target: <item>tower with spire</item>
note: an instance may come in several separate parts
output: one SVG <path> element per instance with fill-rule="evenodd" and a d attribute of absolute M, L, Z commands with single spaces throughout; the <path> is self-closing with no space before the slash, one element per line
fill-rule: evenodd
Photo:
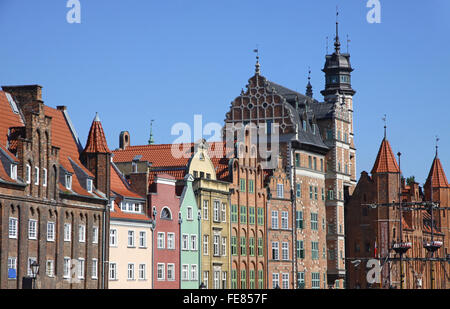
<path fill-rule="evenodd" d="M 102 192 L 104 192 L 109 198 L 110 186 L 110 172 L 111 152 L 108 147 L 104 132 L 98 113 L 97 112 L 92 124 L 88 136 L 86 146 L 81 154 L 81 161 L 95 176 L 95 187 Z"/>

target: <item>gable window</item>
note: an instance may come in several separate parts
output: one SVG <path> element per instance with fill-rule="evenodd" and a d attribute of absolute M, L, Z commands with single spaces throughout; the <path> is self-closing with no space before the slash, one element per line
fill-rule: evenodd
<path fill-rule="evenodd" d="M 93 189 L 93 183 L 92 179 L 87 179 L 87 191 L 90 193 L 92 193 Z"/>
<path fill-rule="evenodd" d="M 187 207 L 187 220 L 192 221 L 193 219 L 193 208 L 191 207 Z"/>
<path fill-rule="evenodd" d="M 287 211 L 283 211 L 281 215 L 281 228 L 284 229 L 288 229 L 288 213 Z"/>
<path fill-rule="evenodd" d="M 284 196 L 284 185 L 282 184 L 277 184 L 277 197 L 279 198 L 283 198 Z"/>
<path fill-rule="evenodd" d="M 67 174 L 65 177 L 66 184 L 66 188 L 69 190 L 73 189 L 72 188 L 72 175 Z"/>
<path fill-rule="evenodd" d="M 172 217 L 170 211 L 167 207 L 164 207 L 161 213 L 161 219 L 170 220 L 172 220 Z"/>
<path fill-rule="evenodd" d="M 17 180 L 17 165 L 15 164 L 11 164 L 10 176 L 13 180 Z"/>

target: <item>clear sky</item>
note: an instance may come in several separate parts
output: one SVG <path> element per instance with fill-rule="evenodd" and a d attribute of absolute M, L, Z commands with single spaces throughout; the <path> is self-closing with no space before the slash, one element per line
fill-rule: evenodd
<path fill-rule="evenodd" d="M 402 151 L 402 170 L 406 176 L 415 175 L 418 182 L 423 183 L 429 171 L 435 151 L 435 135 L 441 136 L 439 157 L 450 177 L 450 102 L 448 92 L 450 88 L 450 0 L 415 1 L 407 0 L 381 0 L 381 24 L 369 24 L 366 19 L 368 11 L 365 0 L 352 1 L 332 0 L 311 1 L 289 0 L 231 0 L 223 1 L 201 0 L 81 0 L 81 24 L 69 24 L 66 20 L 66 0 L 0 0 L 0 85 L 41 84 L 45 103 L 51 106 L 66 105 L 81 140 L 84 144 L 95 112 L 99 112 L 110 148 L 117 148 L 120 131 L 129 130 L 133 145 L 148 143 L 150 119 L 155 119 L 154 132 L 156 143 L 171 143 L 177 137 L 171 135 L 171 126 L 177 122 L 186 122 L 193 125 L 194 114 L 203 114 L 203 123 L 218 122 L 222 124 L 231 102 L 240 92 L 254 72 L 255 56 L 252 51 L 258 45 L 260 50 L 262 74 L 273 81 L 304 93 L 309 65 L 316 99 L 322 100 L 320 93 L 324 86 L 323 68 L 327 35 L 330 43 L 334 36 L 336 4 L 340 11 L 340 33 L 343 50 L 346 51 L 346 34 L 350 36 L 351 61 L 355 70 L 353 74 L 355 121 L 358 172 L 371 169 L 383 136 L 383 115 L 388 114 L 388 138 L 395 153 Z"/>

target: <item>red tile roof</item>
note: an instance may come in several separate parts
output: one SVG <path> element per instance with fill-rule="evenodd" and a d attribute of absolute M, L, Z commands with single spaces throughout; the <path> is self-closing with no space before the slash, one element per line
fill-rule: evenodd
<path fill-rule="evenodd" d="M 426 181 L 425 186 L 428 187 L 430 186 L 430 182 L 434 189 L 435 188 L 446 188 L 450 187 L 448 182 L 443 168 L 441 162 L 437 156 L 436 156 L 434 160 L 428 176 Z"/>
<path fill-rule="evenodd" d="M 165 173 L 173 176 L 177 179 L 183 179 L 187 170 L 181 168 L 186 168 L 194 151 L 195 143 L 187 143 L 185 144 L 164 144 L 156 145 L 130 146 L 123 150 L 117 150 L 113 151 L 113 160 L 118 163 L 123 162 L 130 162 L 138 155 L 142 156 L 141 161 L 148 161 L 153 165 L 150 167 L 156 171 L 150 173 L 149 183 L 152 183 L 155 175 L 159 173 Z M 208 154 L 216 170 L 218 180 L 226 180 L 229 174 L 228 167 L 229 159 L 225 157 L 227 152 L 225 149 L 224 142 L 214 142 L 209 144 Z M 180 151 L 181 158 L 177 155 L 176 151 Z"/>
<path fill-rule="evenodd" d="M 111 191 L 123 197 L 128 197 L 133 198 L 144 199 L 144 197 L 143 197 L 131 190 L 131 189 L 126 181 L 121 175 L 119 171 L 115 166 L 114 164 L 111 164 L 110 170 L 111 169 L 110 175 L 111 173 L 110 185 Z"/>
<path fill-rule="evenodd" d="M 110 218 L 113 219 L 126 219 L 130 220 L 139 221 L 151 222 L 151 220 L 146 214 L 142 213 L 130 213 L 122 211 L 118 205 L 120 205 L 121 198 L 118 198 L 114 201 L 116 202 L 115 204 L 114 211 L 110 212 Z"/>
<path fill-rule="evenodd" d="M 399 173 L 399 167 L 396 160 L 389 143 L 385 137 L 382 142 L 379 151 L 373 168 L 371 173 Z"/>
<path fill-rule="evenodd" d="M 8 139 L 8 132 L 11 127 L 23 127 L 24 124 L 20 115 L 13 112 L 12 108 L 6 96 L 5 92 L 0 91 L 0 113 L 1 117 L 0 126 L 0 144 L 6 146 Z"/>
<path fill-rule="evenodd" d="M 111 153 L 108 147 L 104 132 L 100 120 L 97 115 L 93 122 L 90 129 L 88 137 L 86 146 L 83 152 L 90 153 Z"/>

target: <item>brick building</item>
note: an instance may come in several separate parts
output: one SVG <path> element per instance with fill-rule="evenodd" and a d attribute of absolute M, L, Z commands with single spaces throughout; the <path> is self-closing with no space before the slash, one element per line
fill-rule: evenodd
<path fill-rule="evenodd" d="M 0 285 L 1 289 L 12 288 L 22 288 L 22 278 L 32 275 L 31 264 L 35 262 L 40 266 L 36 281 L 36 287 L 49 289 L 62 288 L 107 288 L 108 284 L 106 276 L 107 270 L 108 248 L 106 238 L 108 214 L 108 192 L 105 185 L 107 178 L 99 179 L 80 160 L 80 154 L 83 149 L 68 115 L 66 107 L 62 106 L 55 109 L 45 105 L 42 100 L 42 87 L 37 85 L 25 86 L 3 87 L 0 96 L 1 121 L 0 126 L 0 219 L 1 226 L 0 259 Z"/>
<path fill-rule="evenodd" d="M 295 247 L 294 243 L 295 217 L 295 212 L 292 206 L 290 181 L 282 166 L 282 158 L 279 158 L 278 168 L 274 170 L 272 175 L 267 178 L 268 197 L 267 204 L 267 251 L 267 289 L 273 289 L 277 288 L 286 289 L 293 289 L 295 285 L 294 282 L 295 278 L 294 269 L 294 253 Z"/>
<path fill-rule="evenodd" d="M 418 183 L 411 181 L 407 184 L 405 180 L 401 178 L 401 171 L 388 141 L 385 137 L 382 142 L 371 175 L 363 171 L 350 201 L 346 207 L 346 226 L 347 230 L 346 239 L 347 256 L 352 259 L 347 261 L 348 277 L 347 283 L 349 288 L 405 288 L 413 289 L 420 288 L 449 288 L 448 275 L 449 271 L 447 263 L 418 261 L 403 261 L 403 286 L 401 286 L 401 269 L 399 261 L 390 261 L 383 264 L 381 272 L 381 281 L 378 285 L 367 282 L 366 259 L 375 258 L 383 260 L 387 257 L 400 257 L 394 250 L 395 246 L 403 244 L 410 249 L 402 256 L 406 258 L 428 258 L 432 256 L 425 247 L 433 242 L 440 242 L 444 245 L 434 253 L 434 257 L 448 257 L 448 246 L 445 241 L 449 237 L 448 224 L 448 210 L 434 211 L 432 219 L 430 210 L 411 210 L 403 211 L 401 219 L 398 206 L 370 208 L 367 204 L 375 204 L 398 203 L 400 197 L 402 203 L 422 202 L 431 201 L 431 189 L 433 193 L 433 202 L 439 202 L 441 207 L 448 207 L 448 197 L 449 187 L 441 164 L 436 154 L 433 164 L 423 190 Z M 360 264 L 351 262 L 359 258 L 363 258 Z"/>
<path fill-rule="evenodd" d="M 290 178 L 290 185 L 296 192 L 293 208 L 300 217 L 298 221 L 304 223 L 303 228 L 299 227 L 295 237 L 296 246 L 305 246 L 298 253 L 315 251 L 313 255 L 308 253 L 295 264 L 296 287 L 323 288 L 329 286 L 344 287 L 345 270 L 344 205 L 351 195 L 356 184 L 356 151 L 354 143 L 353 120 L 353 96 L 355 92 L 351 86 L 351 73 L 350 54 L 341 52 L 338 31 L 338 24 L 336 24 L 335 51 L 327 56 L 323 71 L 325 75 L 325 88 L 321 93 L 324 97 L 324 103 L 314 99 L 311 84 L 309 80 L 304 94 L 294 91 L 271 81 L 261 75 L 258 57 L 254 76 L 250 78 L 246 91 L 242 90 L 241 95 L 231 102 L 230 111 L 226 114 L 225 125 L 236 127 L 252 124 L 258 128 L 264 128 L 267 136 L 276 131 L 278 125 L 280 153 L 283 158 L 283 166 Z M 260 152 L 261 145 L 268 144 L 270 150 L 271 140 L 263 141 L 260 136 L 255 143 L 258 149 L 258 158 L 262 163 L 267 154 Z M 311 225 L 304 220 L 315 222 Z M 276 165 L 268 169 L 276 169 Z"/>

